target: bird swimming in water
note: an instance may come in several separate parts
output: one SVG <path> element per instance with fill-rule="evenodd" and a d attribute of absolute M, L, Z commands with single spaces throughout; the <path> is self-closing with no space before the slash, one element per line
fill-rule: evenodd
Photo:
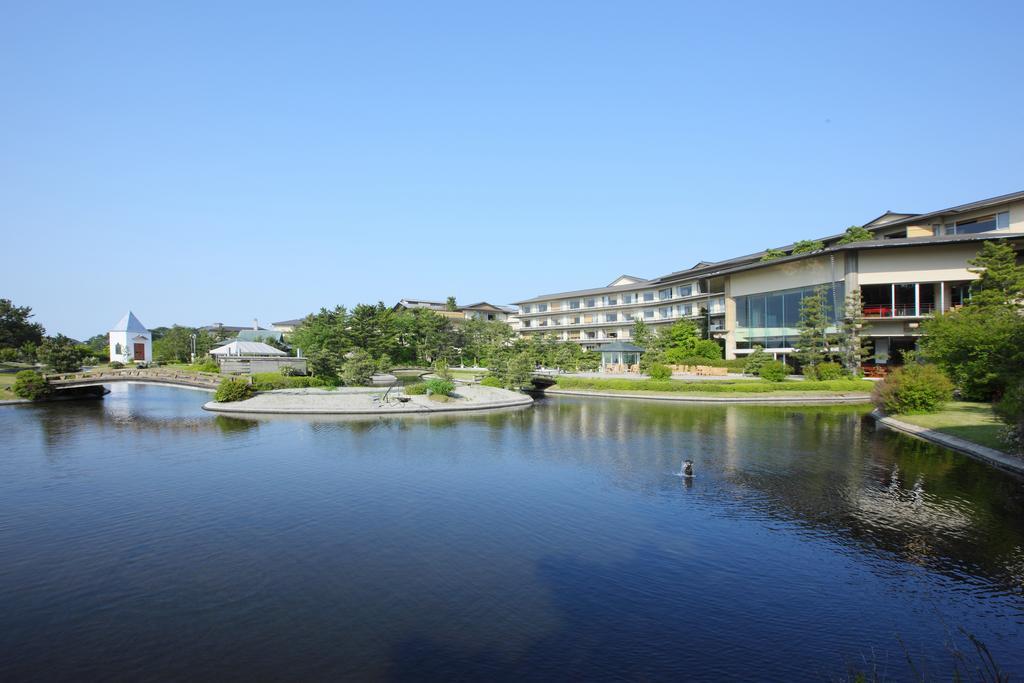
<path fill-rule="evenodd" d="M 690 478 L 694 477 L 693 466 L 693 461 L 688 459 L 683 461 L 681 473 L 683 477 Z"/>

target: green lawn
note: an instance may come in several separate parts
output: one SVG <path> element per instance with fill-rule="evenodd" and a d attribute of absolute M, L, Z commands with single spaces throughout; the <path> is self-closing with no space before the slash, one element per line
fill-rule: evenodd
<path fill-rule="evenodd" d="M 694 381 L 672 380 L 642 380 L 558 377 L 557 384 L 558 389 L 637 394 L 696 394 L 706 396 L 731 396 L 777 394 L 791 395 L 797 393 L 807 395 L 827 395 L 855 393 L 870 393 L 875 383 L 864 380 L 799 381 L 770 382 L 759 380 L 716 380 Z"/>
<path fill-rule="evenodd" d="M 0 373 L 0 400 L 13 400 L 19 398 L 13 394 L 12 388 L 15 378 L 15 373 L 2 372 L 4 373 Z"/>
<path fill-rule="evenodd" d="M 989 403 L 951 402 L 940 412 L 929 414 L 894 416 L 898 420 L 958 437 L 980 445 L 1003 451 L 1009 450 L 1000 435 L 1004 426 L 995 416 Z"/>

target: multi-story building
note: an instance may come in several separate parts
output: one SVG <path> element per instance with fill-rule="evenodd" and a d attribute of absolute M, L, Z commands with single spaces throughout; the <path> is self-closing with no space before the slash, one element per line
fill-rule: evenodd
<path fill-rule="evenodd" d="M 758 345 L 780 357 L 793 352 L 802 298 L 822 289 L 826 292 L 835 319 L 844 314 L 845 295 L 858 289 L 864 304 L 859 312 L 872 357 L 880 363 L 900 362 L 902 352 L 915 347 L 923 317 L 961 305 L 970 295 L 970 282 L 977 277 L 968 264 L 985 240 L 1008 239 L 1020 254 L 1024 247 L 1024 191 L 922 214 L 887 212 L 864 225 L 872 239 L 843 244 L 843 234 L 821 238 L 821 247 L 807 253 L 793 253 L 795 245 L 716 262 L 700 262 L 690 268 L 651 279 L 623 275 L 605 287 L 543 295 L 519 302 L 519 334 L 550 334 L 594 350 L 613 341 L 629 340 L 634 321 L 640 318 L 656 329 L 685 318 L 705 324 L 709 335 L 721 341 L 727 359 L 745 355 Z"/>
<path fill-rule="evenodd" d="M 513 323 L 516 315 L 516 309 L 512 307 L 494 305 L 487 302 L 480 302 L 469 305 L 457 305 L 451 310 L 446 302 L 410 299 L 402 299 L 392 307 L 394 311 L 409 310 L 417 308 L 425 308 L 436 312 L 446 317 L 456 320 L 472 319 Z"/>

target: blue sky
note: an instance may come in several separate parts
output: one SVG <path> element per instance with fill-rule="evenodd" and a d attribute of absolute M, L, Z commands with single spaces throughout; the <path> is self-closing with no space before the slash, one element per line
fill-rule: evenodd
<path fill-rule="evenodd" d="M 49 3 L 6 3 L 0 11 L 0 221 L 3 249 L 0 295 L 31 306 L 48 330 L 82 338 L 107 329 L 130 307 L 147 325 L 266 322 L 296 317 L 324 306 L 411 297 L 508 302 L 542 293 L 606 284 L 622 272 L 651 277 L 692 265 L 834 232 L 889 210 L 924 211 L 1023 189 L 1021 3 L 573 3 L 226 3 Z"/>

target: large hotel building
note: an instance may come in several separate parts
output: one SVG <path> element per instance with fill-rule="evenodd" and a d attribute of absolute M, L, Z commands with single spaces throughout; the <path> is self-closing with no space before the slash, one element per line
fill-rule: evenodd
<path fill-rule="evenodd" d="M 549 334 L 594 350 L 614 341 L 629 341 L 634 320 L 641 319 L 656 329 L 684 318 L 705 323 L 711 337 L 721 340 L 727 360 L 750 353 L 757 344 L 780 357 L 792 353 L 798 334 L 797 326 L 802 298 L 823 286 L 832 303 L 834 317 L 842 315 L 846 293 L 860 289 L 863 305 L 861 316 L 873 361 L 900 363 L 902 352 L 915 347 L 922 318 L 960 305 L 970 296 L 970 282 L 977 277 L 968 265 L 985 240 L 1008 239 L 1020 256 L 1024 246 L 1024 191 L 922 214 L 886 213 L 864 225 L 873 239 L 840 245 L 843 234 L 822 238 L 823 247 L 810 253 L 791 254 L 795 245 L 781 248 L 783 255 L 760 252 L 713 263 L 702 261 L 690 268 L 651 279 L 623 275 L 603 287 L 543 295 L 517 302 L 519 309 L 518 332 L 523 335 Z"/>

